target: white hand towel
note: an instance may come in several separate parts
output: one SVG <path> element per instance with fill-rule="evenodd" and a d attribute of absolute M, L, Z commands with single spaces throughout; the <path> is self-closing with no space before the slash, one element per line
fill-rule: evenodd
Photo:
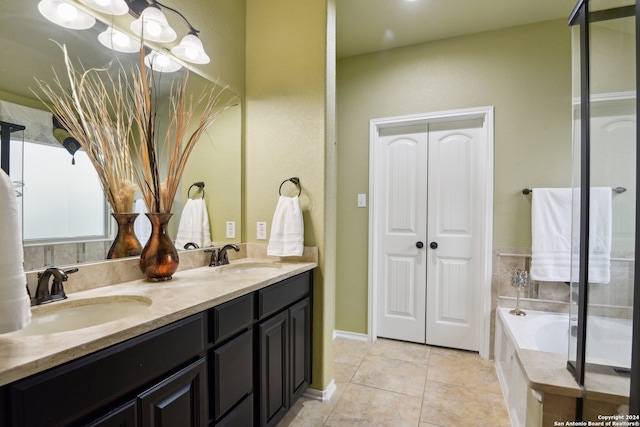
<path fill-rule="evenodd" d="M 149 220 L 144 214 L 148 212 L 145 204 L 143 199 L 138 199 L 135 201 L 134 212 L 139 213 L 139 214 L 134 223 L 134 231 L 139 241 L 143 247 L 145 246 L 150 237 L 152 228 Z"/>
<path fill-rule="evenodd" d="M 23 251 L 21 230 L 15 192 L 13 183 L 9 177 L 4 171 L 0 169 L 0 333 L 6 333 L 21 329 L 28 325 L 31 320 L 30 302 L 26 289 L 27 281 L 23 266 Z"/>
<path fill-rule="evenodd" d="M 205 201 L 202 199 L 188 199 L 185 205 L 181 216 L 176 239 L 175 244 L 177 248 L 183 248 L 185 244 L 192 242 L 201 247 L 211 246 L 210 228 L 207 210 Z"/>
<path fill-rule="evenodd" d="M 302 213 L 298 196 L 292 197 L 280 196 L 277 204 L 272 223 L 270 239 L 267 250 L 267 254 L 271 256 L 301 256 L 304 249 L 304 226 Z"/>
<path fill-rule="evenodd" d="M 571 282 L 571 228 L 572 188 L 535 188 L 532 197 L 532 257 L 530 269 L 531 280 Z"/>
<path fill-rule="evenodd" d="M 532 206 L 532 260 L 530 270 L 531 280 L 571 282 L 573 266 L 573 279 L 577 281 L 579 244 L 574 245 L 572 254 L 572 197 L 575 196 L 575 205 L 580 206 L 580 190 L 567 188 L 536 188 L 533 193 Z M 610 283 L 610 261 L 612 226 L 611 188 L 592 188 L 590 194 L 589 283 Z"/>

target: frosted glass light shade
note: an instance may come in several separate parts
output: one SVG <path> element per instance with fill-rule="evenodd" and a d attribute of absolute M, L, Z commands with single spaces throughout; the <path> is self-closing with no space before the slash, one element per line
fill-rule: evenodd
<path fill-rule="evenodd" d="M 188 62 L 198 64 L 206 64 L 210 62 L 210 58 L 205 52 L 201 41 L 195 34 L 188 34 L 184 36 L 179 44 L 171 49 L 171 52 L 177 57 Z"/>
<path fill-rule="evenodd" d="M 168 23 L 166 17 L 162 11 L 155 7 L 150 6 L 143 10 L 139 18 L 131 23 L 131 30 L 137 35 L 142 37 L 146 40 L 164 43 L 172 42 L 177 38 L 177 34 Z M 144 25 L 144 35 L 142 34 L 143 30 Z"/>
<path fill-rule="evenodd" d="M 117 15 L 124 15 L 128 13 L 129 9 L 127 3 L 123 0 L 80 0 L 80 2 L 91 8 L 106 14 Z"/>
<path fill-rule="evenodd" d="M 43 0 L 39 2 L 38 7 L 39 12 L 48 20 L 56 24 L 66 28 L 77 30 L 89 29 L 95 25 L 95 18 L 80 10 L 76 7 L 62 0 Z"/>
<path fill-rule="evenodd" d="M 180 64 L 174 61 L 166 55 L 158 51 L 153 51 L 144 58 L 145 65 L 155 71 L 163 73 L 169 73 L 177 71 L 183 67 Z"/>
<path fill-rule="evenodd" d="M 140 49 L 140 42 L 132 38 L 126 34 L 112 27 L 108 27 L 107 29 L 98 35 L 98 39 L 101 44 L 113 50 L 121 52 L 130 53 L 138 52 Z"/>

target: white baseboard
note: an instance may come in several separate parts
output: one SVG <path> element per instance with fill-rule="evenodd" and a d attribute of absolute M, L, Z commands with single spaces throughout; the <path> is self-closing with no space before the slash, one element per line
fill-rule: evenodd
<path fill-rule="evenodd" d="M 351 340 L 365 342 L 369 342 L 370 340 L 368 335 L 366 334 L 357 333 L 345 331 L 335 330 L 334 329 L 333 338 L 339 338 L 347 339 Z"/>
<path fill-rule="evenodd" d="M 306 397 L 315 400 L 324 401 L 329 400 L 336 390 L 337 386 L 333 378 L 330 383 L 325 390 L 320 390 L 309 388 L 302 394 Z"/>

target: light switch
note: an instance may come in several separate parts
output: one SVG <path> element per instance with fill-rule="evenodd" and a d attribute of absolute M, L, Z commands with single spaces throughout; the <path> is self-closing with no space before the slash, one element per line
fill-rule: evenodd
<path fill-rule="evenodd" d="M 266 222 L 257 222 L 257 239 L 260 240 L 266 240 L 267 238 L 267 227 Z"/>
<path fill-rule="evenodd" d="M 366 198 L 366 194 L 358 194 L 357 197 L 357 207 L 362 208 L 366 207 L 367 203 Z"/>
<path fill-rule="evenodd" d="M 226 224 L 226 238 L 230 238 L 231 239 L 235 238 L 236 233 L 235 232 L 235 221 L 227 221 Z"/>

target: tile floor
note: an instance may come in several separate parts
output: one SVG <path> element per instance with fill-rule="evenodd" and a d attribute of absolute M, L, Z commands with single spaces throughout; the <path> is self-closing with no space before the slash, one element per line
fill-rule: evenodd
<path fill-rule="evenodd" d="M 493 362 L 484 360 L 476 353 L 467 352 L 383 339 L 379 339 L 376 343 L 361 342 L 337 338 L 334 342 L 334 373 L 337 389 L 330 400 L 323 402 L 301 397 L 277 427 L 296 426 L 388 426 L 392 427 L 409 426 L 415 427 L 454 426 L 511 426 Z"/>

